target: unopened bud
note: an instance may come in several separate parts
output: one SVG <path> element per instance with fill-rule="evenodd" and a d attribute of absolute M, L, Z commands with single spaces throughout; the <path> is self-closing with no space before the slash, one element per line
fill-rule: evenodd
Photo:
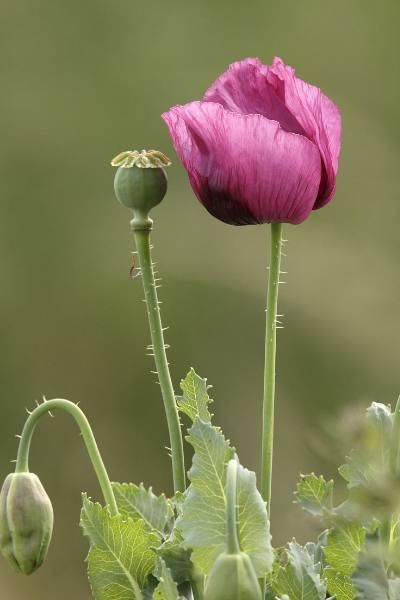
<path fill-rule="evenodd" d="M 243 552 L 229 554 L 223 552 L 216 560 L 207 581 L 205 592 L 205 600 L 261 600 L 262 596 L 260 587 L 252 562 L 248 555 Z"/>
<path fill-rule="evenodd" d="M 167 177 L 164 168 L 171 164 L 169 158 L 161 152 L 155 150 L 125 151 L 111 160 L 111 165 L 118 167 L 114 181 L 114 188 L 117 199 L 125 206 L 132 209 L 136 220 L 145 224 L 150 210 L 161 202 L 167 192 Z"/>
<path fill-rule="evenodd" d="M 22 574 L 29 575 L 39 568 L 46 557 L 52 534 L 53 524 L 53 511 L 51 502 L 38 477 L 34 474 L 28 473 L 14 473 L 7 476 L 0 493 L 0 549 L 4 557 Z"/>

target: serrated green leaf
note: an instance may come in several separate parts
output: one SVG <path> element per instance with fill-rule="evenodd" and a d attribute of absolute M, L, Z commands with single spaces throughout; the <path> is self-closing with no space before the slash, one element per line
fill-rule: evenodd
<path fill-rule="evenodd" d="M 331 567 L 327 567 L 324 571 L 324 577 L 327 583 L 327 588 L 329 593 L 335 596 L 336 600 L 354 600 L 357 595 L 357 591 L 352 582 L 351 578 L 338 572 Z"/>
<path fill-rule="evenodd" d="M 248 470 L 239 464 L 237 472 L 237 494 L 238 516 L 238 525 L 239 541 L 241 549 L 249 555 L 251 559 L 258 577 L 264 576 L 271 571 L 273 560 L 273 552 L 272 548 L 269 521 L 265 503 L 257 489 L 255 473 Z"/>
<path fill-rule="evenodd" d="M 310 556 L 312 560 L 315 565 L 320 565 L 320 572 L 324 566 L 324 562 L 325 558 L 323 553 L 323 549 L 324 549 L 327 543 L 327 536 L 330 530 L 325 530 L 320 534 L 316 543 L 312 542 L 309 542 L 305 544 L 304 548 Z"/>
<path fill-rule="evenodd" d="M 140 486 L 130 483 L 113 483 L 112 485 L 119 511 L 124 515 L 132 517 L 134 520 L 138 518 L 143 519 L 150 528 L 155 530 L 162 534 L 164 533 L 166 528 L 173 516 L 173 512 L 171 504 L 164 494 L 157 496 L 153 493 L 151 488 L 147 489 L 140 483 Z"/>
<path fill-rule="evenodd" d="M 179 584 L 190 579 L 193 567 L 193 564 L 191 560 L 191 550 L 186 550 L 183 546 L 183 539 L 181 531 L 175 527 L 170 536 L 157 550 L 157 554 L 162 558 L 168 568 L 172 573 L 174 580 Z M 157 578 L 162 577 L 158 564 L 154 573 Z"/>
<path fill-rule="evenodd" d="M 216 558 L 225 548 L 226 526 L 226 500 L 225 491 L 226 469 L 227 462 L 234 456 L 234 451 L 229 445 L 221 431 L 211 425 L 200 420 L 196 419 L 189 433 L 188 440 L 195 450 L 192 466 L 189 473 L 191 484 L 182 508 L 182 515 L 178 520 L 177 526 L 181 529 L 186 547 L 193 549 L 192 561 L 200 567 L 205 573 L 209 573 Z"/>
<path fill-rule="evenodd" d="M 208 390 L 210 386 L 207 386 L 207 380 L 202 378 L 197 375 L 193 368 L 192 368 L 187 375 L 181 382 L 180 386 L 184 395 L 177 398 L 178 409 L 189 417 L 193 423 L 197 416 L 200 419 L 205 422 L 211 422 L 211 415 L 208 409 L 208 405 L 212 402 L 208 394 Z"/>
<path fill-rule="evenodd" d="M 306 475 L 302 475 L 300 480 L 297 485 L 296 493 L 296 499 L 303 509 L 316 516 L 322 517 L 328 510 L 329 513 L 332 509 L 333 498 L 332 498 L 334 482 L 331 480 L 327 482 L 322 475 L 318 477 L 313 473 Z"/>
<path fill-rule="evenodd" d="M 178 515 L 181 511 L 181 508 L 186 497 L 186 491 L 184 492 L 177 491 L 173 497 L 172 497 L 171 501 Z"/>
<path fill-rule="evenodd" d="M 366 549 L 360 555 L 356 570 L 352 577 L 352 581 L 358 593 L 357 600 L 388 600 L 389 596 L 389 584 L 386 571 L 380 552 L 379 545 L 373 542 L 367 542 Z"/>
<path fill-rule="evenodd" d="M 350 576 L 354 573 L 365 538 L 365 529 L 356 523 L 344 523 L 329 531 L 327 538 L 327 545 L 324 549 L 324 553 L 329 566 L 343 575 Z"/>
<path fill-rule="evenodd" d="M 143 600 L 153 600 L 153 595 L 158 583 L 157 579 L 151 576 L 147 580 L 145 588 L 142 591 Z"/>
<path fill-rule="evenodd" d="M 171 572 L 174 580 L 179 584 L 189 581 L 191 577 L 193 568 L 193 564 L 191 560 L 191 551 L 184 548 L 183 538 L 182 533 L 175 520 L 174 526 L 168 537 L 157 550 L 158 556 L 165 562 L 166 566 Z M 182 514 L 183 506 L 187 493 L 177 492 L 171 500 L 175 513 L 179 518 Z M 157 561 L 156 568 L 153 574 L 159 579 L 161 575 L 160 570 L 160 561 Z"/>
<path fill-rule="evenodd" d="M 370 487 L 381 481 L 390 468 L 391 446 L 393 422 L 393 418 L 390 408 L 386 405 L 374 402 L 367 410 L 366 417 L 357 447 L 352 451 L 347 459 L 346 463 L 339 468 L 339 472 L 348 483 L 350 487 Z"/>
<path fill-rule="evenodd" d="M 286 550 L 287 564 L 281 565 L 276 574 L 273 583 L 273 591 L 275 595 L 282 598 L 286 595 L 292 600 L 324 600 L 326 597 L 326 586 L 320 577 L 320 565 L 314 563 L 312 557 L 308 551 L 295 542 L 291 542 Z"/>
<path fill-rule="evenodd" d="M 160 560 L 160 581 L 153 594 L 153 600 L 182 600 L 179 594 L 177 586 L 175 582 L 169 569 L 165 565 L 164 561 Z"/>
<path fill-rule="evenodd" d="M 88 564 L 88 575 L 91 588 L 93 595 L 96 600 L 142 600 L 143 596 L 140 588 L 134 577 L 130 573 L 126 565 L 121 564 L 118 555 L 94 545 L 90 550 L 87 558 Z"/>
<path fill-rule="evenodd" d="M 389 580 L 389 600 L 399 600 L 400 598 L 400 578 L 397 578 Z"/>
<path fill-rule="evenodd" d="M 92 544 L 88 557 L 88 570 L 90 583 L 96 600 L 142 600 L 141 590 L 144 586 L 147 578 L 154 568 L 155 556 L 153 549 L 159 542 L 160 538 L 156 533 L 149 531 L 143 520 L 134 520 L 130 518 L 125 518 L 121 515 L 111 516 L 108 509 L 92 502 L 84 495 L 81 516 L 81 525 Z"/>
<path fill-rule="evenodd" d="M 193 549 L 192 561 L 203 573 L 208 574 L 217 556 L 226 549 L 226 502 L 225 487 L 227 462 L 234 456 L 234 452 L 219 429 L 197 418 L 190 430 L 188 439 L 195 451 L 192 468 L 189 473 L 191 482 L 177 526 L 182 530 L 185 546 Z M 241 550 L 249 554 L 258 577 L 262 577 L 270 570 L 272 562 L 272 554 L 266 506 L 256 488 L 256 480 L 254 474 L 239 466 L 237 488 L 239 541 Z"/>
<path fill-rule="evenodd" d="M 393 424 L 393 417 L 390 405 L 385 405 L 381 403 L 373 402 L 366 412 L 367 414 L 366 418 L 369 425 L 383 440 L 391 433 Z"/>
<path fill-rule="evenodd" d="M 398 573 L 400 568 L 400 516 L 397 511 L 397 514 L 393 514 L 390 520 L 390 530 L 389 541 L 388 556 L 387 558 L 390 563 L 394 567 L 396 572 Z M 400 593 L 399 598 L 400 600 Z"/>

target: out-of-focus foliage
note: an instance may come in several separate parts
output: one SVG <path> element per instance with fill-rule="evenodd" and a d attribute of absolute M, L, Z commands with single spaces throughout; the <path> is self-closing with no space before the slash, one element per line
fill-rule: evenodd
<path fill-rule="evenodd" d="M 169 106 L 198 98 L 214 79 L 233 60 L 256 54 L 267 63 L 275 53 L 297 68 L 299 75 L 323 88 L 341 106 L 344 122 L 343 149 L 336 200 L 300 227 L 287 227 L 285 270 L 290 271 L 281 292 L 285 328 L 279 335 L 276 463 L 272 524 L 275 546 L 295 535 L 302 542 L 314 532 L 299 521 L 298 508 L 292 506 L 291 490 L 299 472 L 322 471 L 332 474 L 346 448 L 326 453 L 325 432 L 318 434 L 321 420 L 353 403 L 367 405 L 371 399 L 392 403 L 398 392 L 399 219 L 398 180 L 400 86 L 397 77 L 399 2 L 376 3 L 370 0 L 319 2 L 315 0 L 243 3 L 221 0 L 138 3 L 122 0 L 52 1 L 4 0 L 1 13 L 0 178 L 0 294 L 1 466 L 3 479 L 17 450 L 13 436 L 22 426 L 25 407 L 43 394 L 79 400 L 91 419 L 113 479 L 154 485 L 156 492 L 171 492 L 168 454 L 163 450 L 168 440 L 158 388 L 149 372 L 153 367 L 144 354 L 148 339 L 140 281 L 129 280 L 131 241 L 127 214 L 113 199 L 110 159 L 122 149 L 156 147 L 173 156 L 167 131 L 158 115 Z M 239 451 L 243 464 L 257 468 L 262 386 L 266 229 L 262 227 L 232 228 L 212 220 L 198 204 L 175 158 L 167 197 L 155 213 L 155 255 L 164 280 L 161 292 L 176 390 L 180 379 L 192 365 L 209 376 L 218 391 L 217 420 Z M 16 578 L 5 563 L 0 563 L 0 593 L 9 600 L 90 598 L 82 561 L 88 548 L 77 527 L 82 488 L 97 500 L 100 495 L 77 432 L 67 419 L 59 416 L 39 426 L 43 434 L 34 439 L 32 461 L 55 505 L 55 527 L 52 551 L 42 571 L 28 580 Z M 326 454 L 321 458 L 308 451 L 309 441 Z"/>
<path fill-rule="evenodd" d="M 367 410 L 365 419 L 359 422 L 358 438 L 345 463 L 338 471 L 347 482 L 348 496 L 337 506 L 333 506 L 333 480 L 328 483 L 321 477 L 317 477 L 313 474 L 302 476 L 296 491 L 297 501 L 303 509 L 320 518 L 322 525 L 328 528 L 321 534 L 319 542 L 320 550 L 317 565 L 317 571 L 325 581 L 328 593 L 337 600 L 389 600 L 398 598 L 400 565 L 399 523 L 400 505 L 399 476 L 400 472 L 400 400 L 393 414 L 389 406 L 374 402 Z M 290 546 L 286 553 L 290 555 Z M 278 557 L 279 565 L 282 558 Z"/>

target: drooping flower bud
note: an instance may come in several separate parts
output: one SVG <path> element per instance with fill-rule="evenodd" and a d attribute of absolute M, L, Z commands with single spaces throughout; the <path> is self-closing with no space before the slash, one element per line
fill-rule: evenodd
<path fill-rule="evenodd" d="M 52 534 L 53 526 L 53 511 L 51 502 L 39 479 L 35 474 L 26 472 L 22 473 L 12 473 L 7 476 L 0 493 L 0 549 L 3 555 L 16 569 L 20 573 L 27 575 L 31 574 L 40 567 L 46 557 Z"/>
<path fill-rule="evenodd" d="M 167 177 L 164 168 L 171 164 L 169 158 L 161 152 L 155 150 L 127 151 L 121 153 L 111 161 L 111 165 L 118 167 L 114 181 L 114 188 L 117 199 L 125 206 L 132 209 L 136 220 L 145 223 L 151 209 L 161 202 L 167 192 Z"/>
<path fill-rule="evenodd" d="M 262 596 L 260 587 L 252 562 L 248 555 L 243 552 L 237 553 L 222 553 L 217 559 L 208 578 L 205 590 L 205 600 L 261 600 Z"/>

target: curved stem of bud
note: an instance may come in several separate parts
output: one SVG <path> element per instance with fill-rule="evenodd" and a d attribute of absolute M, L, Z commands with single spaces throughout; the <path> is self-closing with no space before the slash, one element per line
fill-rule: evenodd
<path fill-rule="evenodd" d="M 261 482 L 261 494 L 266 502 L 269 513 L 271 506 L 272 470 L 273 456 L 274 420 L 275 386 L 276 358 L 276 337 L 278 294 L 282 244 L 282 223 L 271 223 L 271 247 L 270 264 L 268 282 L 266 324 L 265 351 L 264 381 L 263 418 L 262 445 Z"/>
<path fill-rule="evenodd" d="M 143 284 L 154 357 L 164 404 L 170 438 L 174 491 L 185 491 L 185 471 L 182 436 L 181 427 L 166 352 L 158 297 L 153 268 L 150 245 L 150 227 L 137 226 L 134 219 L 132 223 L 138 255 Z"/>
<path fill-rule="evenodd" d="M 44 414 L 56 409 L 62 409 L 71 415 L 76 422 L 80 430 L 104 497 L 105 503 L 107 504 L 112 515 L 118 514 L 118 510 L 115 498 L 106 468 L 105 467 L 93 433 L 88 420 L 82 410 L 74 403 L 64 399 L 54 399 L 45 401 L 34 409 L 26 421 L 22 433 L 19 445 L 15 473 L 29 472 L 29 455 L 31 443 L 34 431 L 39 420 Z"/>
<path fill-rule="evenodd" d="M 240 553 L 240 548 L 237 527 L 237 474 L 238 464 L 236 459 L 233 459 L 228 462 L 226 485 L 227 515 L 226 513 L 227 521 L 227 552 L 230 554 L 236 554 Z"/>

